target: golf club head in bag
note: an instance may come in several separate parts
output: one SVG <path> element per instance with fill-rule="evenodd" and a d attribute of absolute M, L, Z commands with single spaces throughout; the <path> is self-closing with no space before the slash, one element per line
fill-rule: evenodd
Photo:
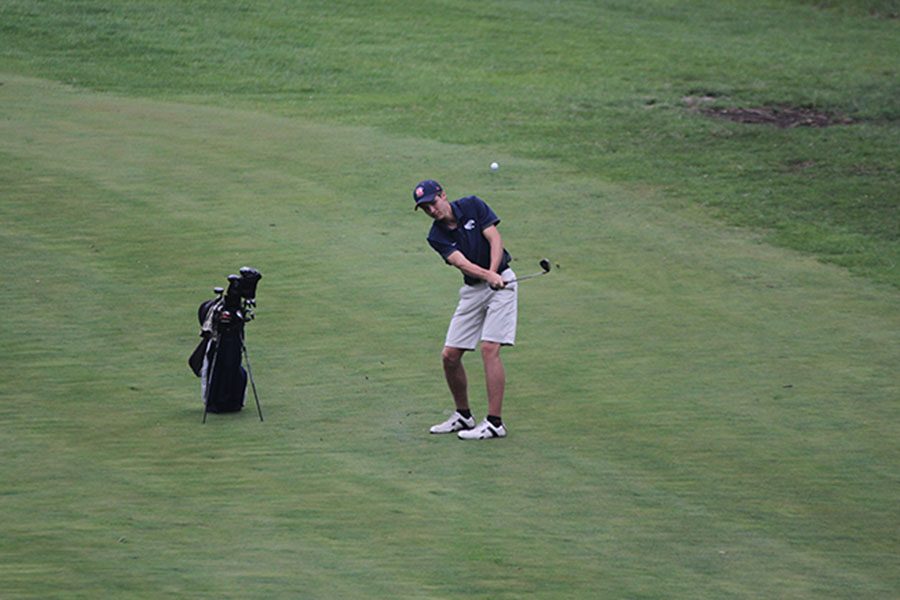
<path fill-rule="evenodd" d="M 226 309 L 236 314 L 240 313 L 242 321 L 251 321 L 254 317 L 253 309 L 256 305 L 255 297 L 258 283 L 262 276 L 258 270 L 250 267 L 241 267 L 239 275 L 232 274 L 228 276 L 229 286 L 224 295 L 224 304 Z"/>

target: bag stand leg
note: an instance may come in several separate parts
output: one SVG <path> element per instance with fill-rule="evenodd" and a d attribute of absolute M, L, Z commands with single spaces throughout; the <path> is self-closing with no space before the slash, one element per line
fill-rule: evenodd
<path fill-rule="evenodd" d="M 206 377 L 203 399 L 204 409 L 202 420 L 202 424 L 206 423 L 208 411 L 208 403 L 209 387 L 213 377 L 215 369 L 215 361 L 217 353 L 217 349 L 215 354 L 213 355 L 212 360 L 209 360 L 209 372 L 204 374 Z M 207 360 L 206 356 L 203 360 Z"/>
<path fill-rule="evenodd" d="M 262 412 L 253 377 L 252 370 L 246 346 L 244 343 L 243 333 L 242 331 L 241 342 L 243 351 L 247 367 L 247 371 L 249 376 L 258 411 L 259 418 L 261 422 L 264 421 Z"/>

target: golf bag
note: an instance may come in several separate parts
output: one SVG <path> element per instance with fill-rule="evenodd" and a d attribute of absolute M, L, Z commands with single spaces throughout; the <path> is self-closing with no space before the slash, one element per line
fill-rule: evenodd
<path fill-rule="evenodd" d="M 262 414 L 252 377 L 244 339 L 245 324 L 254 318 L 255 296 L 257 284 L 262 275 L 254 269 L 245 267 L 240 270 L 241 275 L 229 275 L 229 289 L 215 288 L 218 297 L 202 303 L 198 310 L 201 340 L 188 361 L 192 370 L 201 380 L 201 395 L 204 405 L 204 423 L 207 413 L 225 413 L 241 411 L 243 407 L 249 373 L 261 421 Z M 247 358 L 247 370 L 242 364 L 242 355 Z"/>

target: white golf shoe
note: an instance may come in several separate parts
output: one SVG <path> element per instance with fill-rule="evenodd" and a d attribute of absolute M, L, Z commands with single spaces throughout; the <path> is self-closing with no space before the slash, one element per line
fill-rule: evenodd
<path fill-rule="evenodd" d="M 503 424 L 498 427 L 493 425 L 486 419 L 471 429 L 460 431 L 457 433 L 459 439 L 466 440 L 502 438 L 507 436 L 507 430 Z"/>
<path fill-rule="evenodd" d="M 442 434 L 451 433 L 463 430 L 469 430 L 476 426 L 474 417 L 465 418 L 458 412 L 454 412 L 447 420 L 430 428 L 430 433 L 435 434 Z"/>

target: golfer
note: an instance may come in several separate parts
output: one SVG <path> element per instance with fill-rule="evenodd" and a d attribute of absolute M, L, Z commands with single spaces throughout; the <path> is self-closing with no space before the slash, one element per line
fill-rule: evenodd
<path fill-rule="evenodd" d="M 500 347 L 514 344 L 517 318 L 517 283 L 505 283 L 515 279 L 515 273 L 509 268 L 510 256 L 504 247 L 497 225 L 500 220 L 488 205 L 475 195 L 449 202 L 441 185 L 433 180 L 425 180 L 416 185 L 413 192 L 416 209 L 420 208 L 434 220 L 426 240 L 448 264 L 460 270 L 464 277 L 464 285 L 460 288 L 458 304 L 449 326 L 442 355 L 444 373 L 457 410 L 449 419 L 430 428 L 432 434 L 456 433 L 460 440 L 502 438 L 508 434 L 501 417 L 505 383 L 505 372 L 500 356 Z M 465 352 L 475 349 L 480 340 L 484 366 L 488 400 L 487 418 L 477 425 L 469 404 L 466 373 L 462 361 Z"/>

